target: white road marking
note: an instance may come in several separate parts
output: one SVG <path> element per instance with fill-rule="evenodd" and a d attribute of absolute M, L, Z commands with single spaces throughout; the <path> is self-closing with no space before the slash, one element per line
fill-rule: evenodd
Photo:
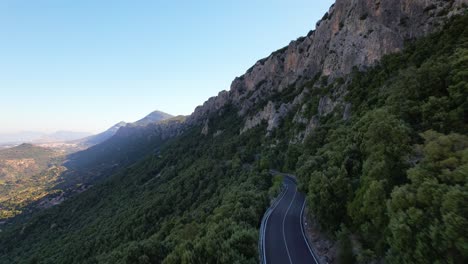
<path fill-rule="evenodd" d="M 281 197 L 274 206 L 268 213 L 265 222 L 265 226 L 263 230 L 262 229 L 263 235 L 263 246 L 264 260 L 263 258 L 264 263 L 267 263 L 266 253 L 265 244 L 266 231 L 268 223 L 268 221 L 271 215 L 284 197 L 287 192 L 289 187 L 286 184 L 286 187 Z"/>
<path fill-rule="evenodd" d="M 282 228 L 283 234 L 283 238 L 286 248 L 289 260 L 291 264 L 292 264 L 292 260 L 289 251 L 288 246 L 286 241 L 285 232 L 285 221 L 289 211 L 295 199 L 297 192 L 297 190 L 295 190 L 295 192 L 290 204 L 283 218 Z"/>
<path fill-rule="evenodd" d="M 316 258 L 315 255 L 312 250 L 310 246 L 307 238 L 306 237 L 305 232 L 303 226 L 303 214 L 305 206 L 306 200 L 305 198 L 304 201 L 301 211 L 300 216 L 301 219 L 300 220 L 301 229 L 304 240 L 306 243 L 310 252 L 310 253 L 314 259 L 316 264 L 320 264 L 319 263 Z"/>

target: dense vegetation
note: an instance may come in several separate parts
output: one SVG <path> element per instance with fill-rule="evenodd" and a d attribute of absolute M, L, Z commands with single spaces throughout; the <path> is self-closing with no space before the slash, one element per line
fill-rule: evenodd
<path fill-rule="evenodd" d="M 384 256 L 389 263 L 465 263 L 468 259 L 468 207 L 468 134 L 468 15 L 453 21 L 441 32 L 420 40 L 408 46 L 403 53 L 386 56 L 379 65 L 366 72 L 354 71 L 351 83 L 347 85 L 347 101 L 352 103 L 353 113 L 350 119 L 345 121 L 335 115 L 322 117 L 322 125 L 301 147 L 301 156 L 297 165 L 301 186 L 308 194 L 308 200 L 313 216 L 317 218 L 323 228 L 332 234 L 343 229 L 348 229 L 357 236 L 363 248 L 357 256 L 359 263 Z"/>
<path fill-rule="evenodd" d="M 208 135 L 203 135 L 200 127 L 192 127 L 130 167 L 121 171 L 82 194 L 38 215 L 24 224 L 18 224 L 0 234 L 0 263 L 254 263 L 258 262 L 256 248 L 259 222 L 271 196 L 278 188 L 278 179 L 269 176 L 266 169 L 273 168 L 297 172 L 301 189 L 306 192 L 311 215 L 318 220 L 322 228 L 338 239 L 341 247 L 340 260 L 344 262 L 366 262 L 384 257 L 388 263 L 466 263 L 468 256 L 467 228 L 468 130 L 468 15 L 453 20 L 440 32 L 411 44 L 403 52 L 386 56 L 379 65 L 365 72 L 356 71 L 348 77 L 329 81 L 326 77 L 312 79 L 303 86 L 293 86 L 265 99 L 260 108 L 269 101 L 279 104 L 290 102 L 304 90 L 309 91 L 304 105 L 296 105 L 280 126 L 267 137 L 264 124 L 239 135 L 244 122 L 232 105 L 210 118 Z M 353 104 L 350 118 L 343 118 L 343 107 L 338 106 L 333 113 L 319 115 L 318 107 L 320 98 L 326 95 L 335 98 L 346 96 L 346 101 Z M 294 121 L 299 110 L 306 119 L 316 118 L 320 125 L 302 142 L 300 135 L 305 129 L 305 124 Z"/>
<path fill-rule="evenodd" d="M 51 149 L 37 146 L 30 144 L 21 144 L 21 145 L 11 148 L 0 150 L 0 160 L 6 160 L 29 159 L 34 159 L 36 164 L 39 166 L 47 166 L 52 158 L 59 156 L 61 154 Z M 36 172 L 32 172 L 33 174 Z"/>
<path fill-rule="evenodd" d="M 59 188 L 64 188 L 73 187 L 79 184 L 91 184 L 100 179 L 111 175 L 117 171 L 134 163 L 151 153 L 157 153 L 161 145 L 166 142 L 169 137 L 160 131 L 165 129 L 172 130 L 176 134 L 179 129 L 180 124 L 184 122 L 185 117 L 179 116 L 163 120 L 159 119 L 169 117 L 169 115 L 158 111 L 155 111 L 141 120 L 123 127 L 113 136 L 101 143 L 79 152 L 73 153 L 67 156 L 67 161 L 63 164 L 68 170 L 61 176 Z M 153 123 L 147 123 L 152 120 L 156 122 Z"/>
<path fill-rule="evenodd" d="M 215 136 L 202 136 L 200 128 L 193 128 L 176 140 L 167 144 L 159 153 L 150 155 L 144 160 L 95 187 L 55 208 L 45 211 L 24 225 L 5 232 L 0 237 L 1 263 L 7 263 L 26 261 L 33 263 L 218 263 L 257 263 L 257 227 L 268 201 L 268 194 L 272 179 L 264 172 L 259 171 L 255 162 L 257 139 L 265 127 L 260 127 L 242 135 L 237 134 L 240 123 L 235 111 L 226 108 L 225 114 L 210 121 L 211 128 L 220 132 Z"/>
<path fill-rule="evenodd" d="M 49 194 L 54 192 L 53 188 L 60 174 L 64 171 L 64 167 L 60 166 L 62 161 L 60 153 L 50 149 L 36 146 L 29 144 L 23 144 L 16 147 L 0 150 L 0 220 L 12 217 L 23 212 L 25 208 L 31 203 L 40 199 Z"/>

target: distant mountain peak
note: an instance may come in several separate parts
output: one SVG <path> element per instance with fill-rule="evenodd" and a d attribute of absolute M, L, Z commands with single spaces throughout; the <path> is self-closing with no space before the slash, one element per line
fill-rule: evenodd
<path fill-rule="evenodd" d="M 143 118 L 133 123 L 128 123 L 124 121 L 120 121 L 120 122 L 114 125 L 105 131 L 96 135 L 91 136 L 84 139 L 81 143 L 88 146 L 92 145 L 96 145 L 105 141 L 115 135 L 120 128 L 128 126 L 145 126 L 152 123 L 157 123 L 171 118 L 174 116 L 157 110 L 152 112 Z"/>
<path fill-rule="evenodd" d="M 127 125 L 129 123 L 127 123 L 123 121 L 120 122 L 114 125 L 107 130 L 105 131 L 114 131 L 114 132 L 118 130 L 121 127 L 123 127 Z"/>
<path fill-rule="evenodd" d="M 143 118 L 133 123 L 131 123 L 131 125 L 136 126 L 145 126 L 151 123 L 154 123 L 162 121 L 173 117 L 173 116 L 164 112 L 157 110 L 155 110 Z"/>

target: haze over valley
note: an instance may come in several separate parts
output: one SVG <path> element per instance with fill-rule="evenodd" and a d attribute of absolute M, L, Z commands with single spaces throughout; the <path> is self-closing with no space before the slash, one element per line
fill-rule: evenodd
<path fill-rule="evenodd" d="M 9 88 L 2 90 L 0 141 L 0 264 L 21 263 L 204 264 L 211 263 L 312 264 L 331 263 L 468 263 L 468 0 L 322 1 L 240 1 L 230 2 L 88 1 L 27 3 L 9 0 L 0 5 L 0 27 L 7 37 L 0 45 L 0 86 Z M 170 114 L 155 109 L 167 109 Z"/>
<path fill-rule="evenodd" d="M 40 136 L 36 139 L 30 138 L 30 143 L 8 143 L 13 146 L 4 145 L 4 149 L 0 151 L 0 208 L 1 212 L 0 219 L 8 219 L 20 213 L 26 214 L 35 210 L 56 205 L 72 194 L 85 190 L 95 180 L 90 175 L 85 182 L 84 176 L 80 175 L 80 180 L 68 175 L 73 173 L 73 163 L 77 160 L 93 160 L 92 166 L 103 166 L 107 160 L 110 166 L 115 166 L 117 161 L 109 158 L 117 153 L 99 154 L 105 158 L 96 161 L 96 156 L 89 157 L 93 146 L 108 140 L 118 148 L 123 141 L 110 139 L 123 127 L 131 127 L 135 129 L 139 127 L 145 127 L 173 118 L 169 114 L 159 111 L 154 111 L 141 119 L 132 123 L 120 122 L 103 132 L 95 135 L 87 133 L 59 132 L 46 136 L 40 133 L 20 133 L 19 135 Z M 87 167 L 85 172 L 82 168 L 82 174 L 90 174 L 93 169 Z M 99 151 L 106 151 L 100 146 L 95 148 Z M 119 153 L 126 156 L 131 153 Z"/>

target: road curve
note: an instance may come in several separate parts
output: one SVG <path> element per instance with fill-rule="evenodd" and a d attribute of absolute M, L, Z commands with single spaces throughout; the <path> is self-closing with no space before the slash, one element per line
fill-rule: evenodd
<path fill-rule="evenodd" d="M 311 264 L 318 263 L 305 237 L 302 224 L 302 216 L 305 204 L 305 195 L 297 191 L 297 187 L 295 181 L 289 177 L 285 177 L 283 182 L 284 190 L 280 195 L 277 201 L 270 210 L 268 210 L 264 218 L 264 233 L 262 239 L 263 263 L 272 264 Z"/>

